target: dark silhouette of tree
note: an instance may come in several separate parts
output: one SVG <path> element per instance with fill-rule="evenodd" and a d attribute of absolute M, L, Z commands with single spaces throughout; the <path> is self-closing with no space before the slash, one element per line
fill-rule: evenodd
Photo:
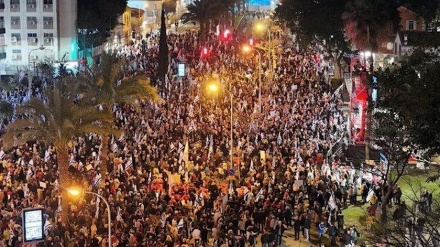
<path fill-rule="evenodd" d="M 225 11 L 225 5 L 222 1 L 218 0 L 196 0 L 186 7 L 188 11 L 182 15 L 181 19 L 183 23 L 194 22 L 198 22 L 200 25 L 200 40 L 204 42 L 207 31 L 207 26 L 210 20 L 220 17 Z"/>
<path fill-rule="evenodd" d="M 296 34 L 298 41 L 302 47 L 306 47 L 312 42 L 318 42 L 326 48 L 328 53 L 332 55 L 334 59 L 336 77 L 340 79 L 340 60 L 342 59 L 343 53 L 348 51 L 348 47 L 343 32 L 344 25 L 342 17 L 347 0 L 319 0 L 315 1 L 301 0 L 286 0 L 275 9 L 275 17 L 280 21 L 286 23 L 292 32 Z"/>
<path fill-rule="evenodd" d="M 381 108 L 392 110 L 401 117 L 405 119 L 404 126 L 409 140 L 421 149 L 429 151 L 426 154 L 432 154 L 440 151 L 440 96 L 440 86 L 438 82 L 440 77 L 440 63 L 437 54 L 420 50 L 415 50 L 412 55 L 404 58 L 396 68 L 390 68 L 378 74 L 380 105 Z"/>
<path fill-rule="evenodd" d="M 158 56 L 159 62 L 158 75 L 159 79 L 161 82 L 161 86 L 164 87 L 165 83 L 165 79 L 169 64 L 169 50 L 167 40 L 166 26 L 165 19 L 165 10 L 162 5 L 161 22 L 160 32 L 159 43 L 159 58 Z"/>
<path fill-rule="evenodd" d="M 88 0 L 77 0 L 77 8 L 78 14 L 76 23 L 78 31 L 78 40 L 80 48 L 86 48 L 95 45 L 103 44 L 110 35 L 110 31 L 117 25 L 117 16 L 122 14 L 127 6 L 127 0 L 96 0 L 92 1 Z"/>
<path fill-rule="evenodd" d="M 399 5 L 395 1 L 383 0 L 354 0 L 352 1 L 348 1 L 344 12 L 342 18 L 345 24 L 345 28 L 346 36 L 355 47 L 359 50 L 376 52 L 383 42 L 387 42 L 392 39 L 393 36 L 399 28 L 400 17 L 397 9 Z"/>

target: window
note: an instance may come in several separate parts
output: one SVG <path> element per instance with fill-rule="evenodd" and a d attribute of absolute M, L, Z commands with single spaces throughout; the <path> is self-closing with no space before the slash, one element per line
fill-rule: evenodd
<path fill-rule="evenodd" d="M 11 19 L 11 28 L 20 28 L 20 17 L 14 16 L 12 16 Z"/>
<path fill-rule="evenodd" d="M 13 5 L 19 5 L 20 4 L 20 0 L 10 0 L 10 4 Z"/>
<path fill-rule="evenodd" d="M 28 38 L 36 38 L 37 37 L 37 33 L 28 33 Z"/>
<path fill-rule="evenodd" d="M 52 29 L 53 27 L 53 17 L 43 17 L 43 24 L 45 29 Z"/>
<path fill-rule="evenodd" d="M 417 27 L 416 22 L 415 20 L 408 20 L 406 23 L 406 29 L 409 30 L 416 30 Z"/>
<path fill-rule="evenodd" d="M 47 5 L 45 4 L 53 4 L 53 0 L 44 0 L 43 3 L 43 4 Z"/>
<path fill-rule="evenodd" d="M 19 33 L 11 33 L 11 45 L 21 45 L 21 34 Z"/>
<path fill-rule="evenodd" d="M 27 25 L 28 27 L 26 28 L 31 29 L 36 29 L 37 22 L 37 18 L 35 17 L 27 17 Z"/>
<path fill-rule="evenodd" d="M 27 22 L 31 24 L 32 25 L 36 25 L 37 21 L 37 18 L 35 17 L 27 17 Z"/>
<path fill-rule="evenodd" d="M 26 1 L 27 5 L 36 5 L 36 0 L 28 0 Z"/>
<path fill-rule="evenodd" d="M 44 45 L 46 46 L 53 45 L 53 37 L 54 37 L 53 33 L 44 33 L 44 38 L 43 42 L 44 40 Z"/>
<path fill-rule="evenodd" d="M 15 61 L 20 61 L 22 58 L 21 50 L 17 49 L 13 49 L 12 52 L 12 60 Z"/>

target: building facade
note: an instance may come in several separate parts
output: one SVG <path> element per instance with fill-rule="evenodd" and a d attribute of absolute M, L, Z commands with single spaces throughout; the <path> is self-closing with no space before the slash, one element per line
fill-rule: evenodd
<path fill-rule="evenodd" d="M 66 60 L 77 60 L 77 52 L 76 29 L 75 24 L 77 16 L 77 7 L 76 0 L 0 0 L 0 75 L 7 75 L 16 74 L 18 70 L 31 70 L 38 63 L 45 60 L 52 62 L 58 61 L 63 58 Z"/>

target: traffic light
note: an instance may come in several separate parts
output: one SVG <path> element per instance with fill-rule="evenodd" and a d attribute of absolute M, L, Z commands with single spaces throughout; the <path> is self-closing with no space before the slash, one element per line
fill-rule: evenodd
<path fill-rule="evenodd" d="M 230 41 L 232 38 L 232 32 L 231 34 L 230 30 L 226 29 L 223 33 L 220 38 L 223 41 Z"/>
<path fill-rule="evenodd" d="M 201 56 L 199 57 L 204 58 L 208 58 L 210 53 L 209 49 L 207 47 L 203 47 L 201 52 Z"/>

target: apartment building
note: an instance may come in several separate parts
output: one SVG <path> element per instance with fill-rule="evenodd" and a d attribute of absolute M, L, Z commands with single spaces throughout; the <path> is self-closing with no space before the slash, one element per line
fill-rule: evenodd
<path fill-rule="evenodd" d="M 77 13 L 76 0 L 0 0 L 0 75 L 9 75 L 17 73 L 17 70 L 31 70 L 35 64 L 43 60 L 58 61 L 64 57 L 66 60 L 77 60 L 77 53 L 76 29 L 75 25 Z"/>

